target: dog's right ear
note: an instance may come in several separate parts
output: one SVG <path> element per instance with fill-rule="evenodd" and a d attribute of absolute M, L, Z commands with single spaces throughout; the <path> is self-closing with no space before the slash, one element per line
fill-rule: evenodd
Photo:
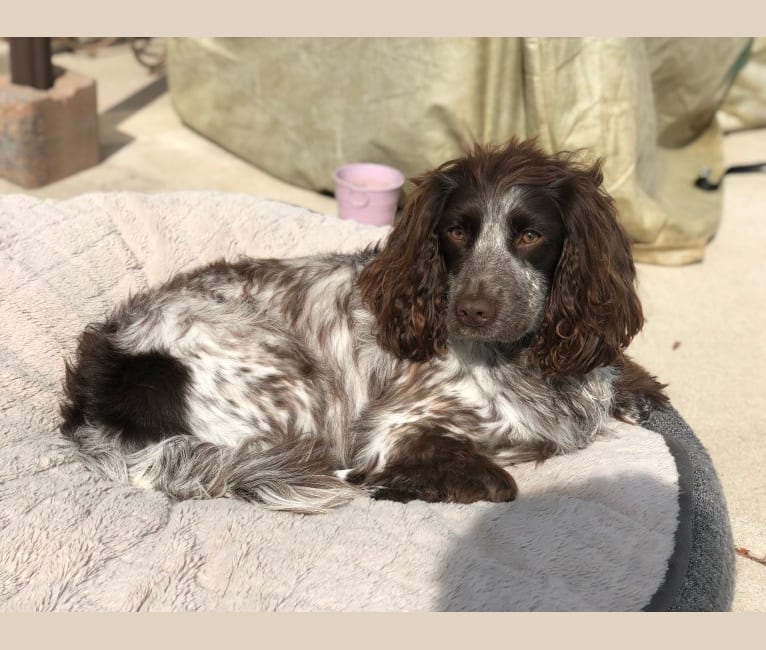
<path fill-rule="evenodd" d="M 619 222 L 613 199 L 602 189 L 603 177 L 600 162 L 590 167 L 569 165 L 561 189 L 567 194 L 562 206 L 566 238 L 551 289 L 544 319 L 533 347 L 543 371 L 552 376 L 582 375 L 596 368 L 621 362 L 624 350 L 643 325 L 643 312 L 635 286 L 636 274 L 629 237 Z"/>
<path fill-rule="evenodd" d="M 382 251 L 362 270 L 358 282 L 363 300 L 377 319 L 377 338 L 379 345 L 399 358 L 423 361 L 446 351 L 446 333 L 447 277 L 444 261 L 440 253 L 436 228 L 443 209 L 454 184 L 447 173 L 454 160 L 413 180 L 416 187 L 407 199 L 402 214 L 389 236 Z"/>

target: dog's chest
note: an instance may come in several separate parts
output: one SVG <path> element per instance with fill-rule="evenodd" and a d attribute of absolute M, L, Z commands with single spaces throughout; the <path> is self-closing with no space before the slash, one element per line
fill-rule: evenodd
<path fill-rule="evenodd" d="M 555 386 L 541 378 L 513 366 L 505 367 L 477 365 L 468 369 L 464 367 L 455 382 L 453 393 L 463 405 L 476 411 L 478 425 L 476 430 L 465 432 L 485 449 L 495 451 L 517 446 L 547 442 L 563 449 L 579 448 L 589 443 L 601 428 L 608 415 L 611 401 L 611 374 L 605 370 L 595 372 L 589 377 Z"/>
<path fill-rule="evenodd" d="M 481 424 L 478 431 L 473 435 L 480 444 L 493 448 L 521 443 L 535 437 L 543 424 L 545 403 L 549 398 L 547 391 L 538 386 L 537 399 L 529 400 L 529 393 L 534 391 L 523 378 L 511 372 L 502 373 L 490 368 L 477 367 L 462 375 L 458 381 L 454 391 L 474 409 Z"/>

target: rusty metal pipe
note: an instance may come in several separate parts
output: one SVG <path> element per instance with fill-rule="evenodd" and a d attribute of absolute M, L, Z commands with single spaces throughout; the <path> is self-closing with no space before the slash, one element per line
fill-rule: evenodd
<path fill-rule="evenodd" d="M 11 81 L 14 84 L 30 86 L 42 90 L 46 90 L 52 87 L 54 79 L 53 68 L 51 57 L 51 39 L 38 37 L 30 38 L 8 38 L 10 49 Z"/>

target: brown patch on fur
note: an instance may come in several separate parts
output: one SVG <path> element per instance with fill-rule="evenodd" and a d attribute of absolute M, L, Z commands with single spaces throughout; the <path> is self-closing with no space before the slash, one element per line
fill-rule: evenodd
<path fill-rule="evenodd" d="M 647 419 L 652 408 L 664 408 L 669 406 L 670 402 L 664 391 L 667 385 L 660 382 L 642 367 L 627 357 L 623 357 L 617 365 L 619 372 L 615 385 L 614 416 L 626 422 L 643 422 Z"/>
<path fill-rule="evenodd" d="M 582 167 L 563 155 L 559 159 L 559 178 L 549 180 L 559 184 L 566 194 L 561 206 L 566 234 L 564 246 L 558 263 L 543 322 L 533 345 L 540 369 L 546 374 L 562 376 L 585 374 L 595 368 L 609 365 L 619 360 L 623 351 L 643 325 L 643 313 L 635 287 L 635 271 L 629 238 L 618 221 L 613 201 L 602 188 L 603 177 L 600 161 L 591 167 Z"/>
<path fill-rule="evenodd" d="M 229 262 L 224 259 L 219 259 L 204 266 L 185 273 L 180 273 L 174 276 L 161 287 L 165 290 L 174 291 L 180 288 L 207 292 L 211 291 L 210 286 L 214 284 L 231 284 L 248 277 L 250 269 L 250 263 L 247 259 L 236 262 Z"/>
<path fill-rule="evenodd" d="M 401 359 L 424 360 L 446 351 L 447 332 L 445 314 L 447 303 L 447 276 L 444 261 L 439 250 L 438 237 L 435 230 L 446 195 L 440 188 L 441 173 L 437 170 L 414 180 L 417 187 L 407 200 L 401 217 L 390 234 L 384 248 L 360 273 L 358 284 L 363 300 L 377 320 L 377 340 L 382 347 Z"/>
<path fill-rule="evenodd" d="M 291 378 L 299 378 L 305 381 L 311 382 L 315 380 L 319 371 L 317 359 L 306 348 L 297 341 L 292 346 L 280 341 L 276 343 L 263 342 L 260 347 L 279 363 L 280 377 Z"/>
<path fill-rule="evenodd" d="M 303 315 L 307 303 L 306 299 L 309 286 L 303 283 L 298 283 L 289 287 L 284 290 L 284 296 L 280 303 L 280 311 L 282 315 L 289 324 L 296 324 Z"/>
<path fill-rule="evenodd" d="M 512 477 L 487 457 L 479 453 L 469 439 L 457 439 L 438 432 L 429 432 L 409 436 L 398 441 L 394 445 L 391 457 L 383 469 L 366 477 L 363 483 L 374 488 L 373 498 L 405 502 L 417 499 L 430 502 L 472 503 L 478 501 L 502 502 L 511 501 L 517 496 L 518 489 Z"/>
<path fill-rule="evenodd" d="M 560 452 L 559 447 L 552 442 L 548 441 L 542 441 L 535 443 L 532 442 L 512 447 L 512 456 L 510 460 L 510 464 L 517 464 L 527 462 L 534 462 L 538 465 Z"/>

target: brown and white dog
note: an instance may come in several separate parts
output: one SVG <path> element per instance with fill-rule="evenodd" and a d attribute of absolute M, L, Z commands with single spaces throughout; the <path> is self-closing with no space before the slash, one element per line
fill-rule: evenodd
<path fill-rule="evenodd" d="M 637 422 L 667 401 L 657 380 L 624 356 L 624 349 L 643 324 L 629 242 L 617 219 L 612 201 L 603 190 L 600 166 L 581 165 L 572 154 L 546 155 L 534 143 L 513 141 L 502 147 L 481 147 L 420 177 L 384 247 L 355 254 L 215 263 L 126 300 L 105 322 L 89 326 L 81 337 L 75 362 L 67 367 L 62 431 L 105 476 L 165 491 L 178 499 L 229 496 L 259 502 L 273 509 L 318 513 L 363 492 L 382 499 L 464 502 L 513 500 L 518 489 L 502 465 L 585 448 L 614 418 Z"/>

